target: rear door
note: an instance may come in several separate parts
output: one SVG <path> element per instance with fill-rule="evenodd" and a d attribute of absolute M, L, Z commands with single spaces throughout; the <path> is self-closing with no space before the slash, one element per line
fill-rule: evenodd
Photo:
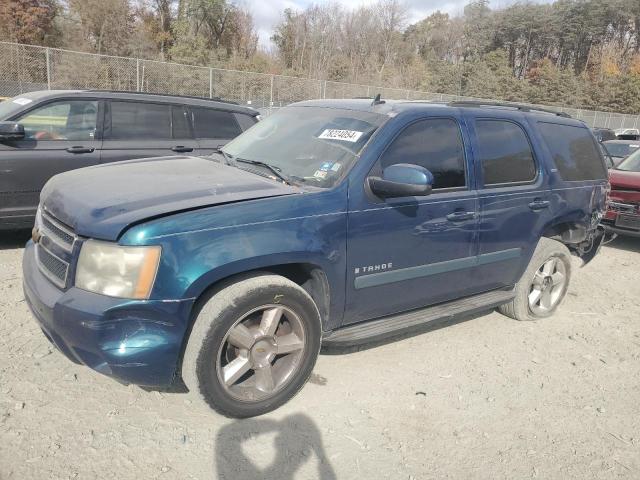
<path fill-rule="evenodd" d="M 234 113 L 228 111 L 217 109 L 201 107 L 191 107 L 191 110 L 195 137 L 198 142 L 200 152 L 204 155 L 211 154 L 237 136 L 243 131 Z"/>
<path fill-rule="evenodd" d="M 140 158 L 177 155 L 182 154 L 197 154 L 198 145 L 192 134 L 189 119 L 189 113 L 186 107 L 179 105 L 114 99 L 107 102 L 107 112 L 105 118 L 105 130 L 101 162 L 103 163 Z"/>
<path fill-rule="evenodd" d="M 508 118 L 484 118 L 480 116 L 469 118 L 469 122 L 473 127 L 473 142 L 480 214 L 478 238 L 478 253 L 479 263 L 473 273 L 473 281 L 478 291 L 486 291 L 515 284 L 523 273 L 542 233 L 553 216 L 550 199 L 549 178 L 542 161 L 544 153 L 533 146 L 539 142 L 532 141 L 526 128 L 527 124 L 521 113 Z"/>
<path fill-rule="evenodd" d="M 100 159 L 102 112 L 104 103 L 96 99 L 58 99 L 37 106 L 10 120 L 18 122 L 24 126 L 26 137 L 21 141 L 0 143 L 0 217 L 10 217 L 19 224 L 21 218 L 27 221 L 35 214 L 41 189 L 52 176 L 70 170 L 98 164 Z"/>

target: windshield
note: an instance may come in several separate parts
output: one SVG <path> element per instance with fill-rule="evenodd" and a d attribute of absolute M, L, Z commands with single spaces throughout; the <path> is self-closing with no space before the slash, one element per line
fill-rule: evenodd
<path fill-rule="evenodd" d="M 632 153 L 640 148 L 640 144 L 629 144 L 605 143 L 606 148 L 610 155 L 616 157 L 625 157 L 631 153 Z"/>
<path fill-rule="evenodd" d="M 16 112 L 22 108 L 27 104 L 31 103 L 32 99 L 27 96 L 29 95 L 23 95 L 11 98 L 4 101 L 0 101 L 0 121 L 6 120 L 12 116 Z"/>
<path fill-rule="evenodd" d="M 640 172 L 640 150 L 636 150 L 636 152 L 631 155 L 618 165 L 617 170 Z"/>
<path fill-rule="evenodd" d="M 365 144 L 387 117 L 376 113 L 342 109 L 315 107 L 287 107 L 269 116 L 229 143 L 222 149 L 224 153 L 239 161 L 262 162 L 267 164 L 295 183 L 302 183 L 329 189 L 341 178 L 341 174 L 354 162 Z M 247 165 L 237 164 L 243 169 Z"/>

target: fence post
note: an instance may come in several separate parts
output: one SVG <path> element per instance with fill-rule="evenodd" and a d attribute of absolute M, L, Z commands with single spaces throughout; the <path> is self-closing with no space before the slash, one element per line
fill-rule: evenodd
<path fill-rule="evenodd" d="M 211 68 L 209 68 L 209 97 L 210 99 L 213 98 L 213 69 Z"/>
<path fill-rule="evenodd" d="M 270 97 L 269 108 L 271 112 L 271 110 L 274 104 L 274 75 L 271 75 L 270 78 Z"/>
<path fill-rule="evenodd" d="M 140 92 L 140 60 L 138 57 L 136 60 L 136 91 Z"/>
<path fill-rule="evenodd" d="M 51 91 L 51 74 L 50 53 L 50 49 L 48 46 L 45 51 L 46 63 L 47 84 L 47 89 Z"/>
<path fill-rule="evenodd" d="M 323 81 L 323 85 L 321 86 L 322 92 L 322 98 L 325 99 L 327 99 L 326 98 L 327 80 L 326 79 Z"/>

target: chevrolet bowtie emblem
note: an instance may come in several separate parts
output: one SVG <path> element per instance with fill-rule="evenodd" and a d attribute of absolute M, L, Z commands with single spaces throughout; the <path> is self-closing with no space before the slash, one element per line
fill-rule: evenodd
<path fill-rule="evenodd" d="M 38 228 L 36 227 L 35 226 L 32 230 L 32 234 L 31 236 L 32 240 L 34 243 L 38 243 L 40 240 L 42 236 Z"/>

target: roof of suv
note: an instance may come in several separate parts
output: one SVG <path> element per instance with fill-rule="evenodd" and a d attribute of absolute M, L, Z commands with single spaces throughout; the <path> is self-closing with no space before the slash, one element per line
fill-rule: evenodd
<path fill-rule="evenodd" d="M 88 90 L 45 90 L 22 94 L 19 96 L 37 100 L 52 98 L 67 97 L 71 96 L 113 99 L 139 100 L 151 102 L 174 103 L 185 105 L 220 108 L 229 111 L 248 114 L 254 116 L 260 113 L 255 109 L 219 99 L 211 99 L 200 97 L 174 95 L 166 94 L 142 92 L 122 91 Z"/>
<path fill-rule="evenodd" d="M 376 102 L 372 99 L 362 99 L 334 99 L 312 100 L 295 103 L 291 106 L 334 108 L 370 112 L 384 115 L 393 112 L 401 112 L 414 110 L 435 111 L 441 111 L 453 108 L 462 108 L 479 111 L 486 114 L 490 112 L 497 113 L 521 113 L 549 119 L 554 117 L 564 123 L 571 125 L 585 126 L 584 122 L 574 119 L 565 113 L 533 107 L 528 105 L 484 102 L 457 102 L 447 103 L 424 101 L 396 100 L 385 100 L 381 102 Z"/>

